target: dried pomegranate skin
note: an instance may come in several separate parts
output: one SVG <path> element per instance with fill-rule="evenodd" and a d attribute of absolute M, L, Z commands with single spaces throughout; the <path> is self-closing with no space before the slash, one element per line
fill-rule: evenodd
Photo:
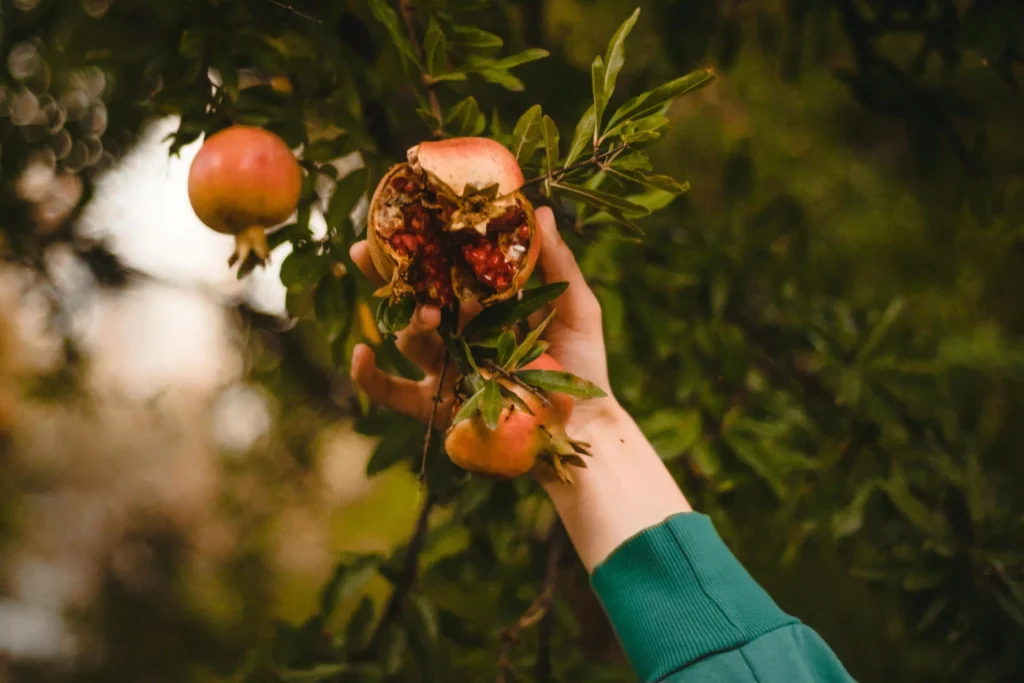
<path fill-rule="evenodd" d="M 301 190 L 302 173 L 294 154 L 280 137 L 261 128 L 237 125 L 225 129 L 207 138 L 191 165 L 188 182 L 188 193 L 193 209 L 202 222 L 215 231 L 227 234 L 237 234 L 253 226 L 272 227 L 288 219 L 296 209 Z"/>
<path fill-rule="evenodd" d="M 459 299 L 481 301 L 485 306 L 512 297 L 522 288 L 536 265 L 540 246 L 532 205 L 517 190 L 523 179 L 514 157 L 499 143 L 478 137 L 423 143 L 409 151 L 410 163 L 394 165 L 379 183 L 371 201 L 368 220 L 368 245 L 376 270 L 391 283 L 378 293 L 395 297 L 412 294 L 421 302 L 445 305 Z M 493 201 L 481 196 L 465 198 L 459 196 L 466 186 L 502 185 L 513 188 L 509 194 L 496 196 Z M 441 180 L 442 176 L 459 186 L 453 188 Z"/>

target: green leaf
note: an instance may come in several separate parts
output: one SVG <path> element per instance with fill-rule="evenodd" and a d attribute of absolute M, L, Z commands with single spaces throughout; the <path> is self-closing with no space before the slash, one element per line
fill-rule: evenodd
<path fill-rule="evenodd" d="M 546 352 L 549 347 L 548 342 L 542 341 L 538 341 L 519 361 L 516 367 L 522 367 L 527 365 Z"/>
<path fill-rule="evenodd" d="M 366 192 L 369 174 L 369 170 L 365 167 L 349 173 L 339 180 L 329 202 L 325 217 L 325 221 L 332 238 L 332 243 L 335 248 L 346 248 L 349 242 L 348 237 L 343 228 L 349 221 L 350 214 L 360 199 Z"/>
<path fill-rule="evenodd" d="M 325 621 L 331 616 L 338 604 L 360 591 L 371 578 L 377 573 L 380 563 L 380 555 L 359 555 L 352 561 L 339 563 L 330 579 L 322 591 L 318 616 Z"/>
<path fill-rule="evenodd" d="M 601 388 L 591 382 L 564 371 L 542 370 L 519 370 L 514 375 L 528 385 L 542 390 L 565 394 L 582 399 L 603 397 L 607 395 Z"/>
<path fill-rule="evenodd" d="M 459 82 L 468 80 L 467 74 L 463 72 L 455 71 L 429 77 L 433 82 Z"/>
<path fill-rule="evenodd" d="M 497 35 L 472 26 L 468 26 L 453 24 L 449 26 L 451 42 L 457 44 L 466 49 L 486 49 L 499 48 L 503 45 L 503 41 L 501 37 Z"/>
<path fill-rule="evenodd" d="M 399 51 L 404 63 L 411 63 L 422 71 L 422 67 L 408 36 L 403 28 L 402 21 L 394 10 L 386 0 L 368 0 L 370 10 L 373 15 L 386 29 L 392 42 Z"/>
<path fill-rule="evenodd" d="M 469 322 L 463 332 L 463 336 L 470 340 L 483 337 L 507 325 L 516 323 L 558 298 L 569 285 L 565 282 L 556 282 L 521 291 L 519 299 L 509 299 L 484 310 Z"/>
<path fill-rule="evenodd" d="M 524 412 L 531 415 L 534 414 L 531 408 L 514 392 L 504 386 L 499 384 L 499 385 L 503 398 L 511 402 L 518 408 Z"/>
<path fill-rule="evenodd" d="M 408 638 L 405 629 L 397 624 L 392 624 L 386 633 L 381 650 L 380 661 L 386 675 L 391 676 L 395 675 L 402 667 L 408 647 Z"/>
<path fill-rule="evenodd" d="M 592 89 L 595 125 L 595 130 L 599 128 L 610 93 L 606 93 L 605 88 L 606 69 L 605 64 L 601 56 L 596 56 L 592 64 Z"/>
<path fill-rule="evenodd" d="M 316 140 L 304 148 L 301 156 L 303 160 L 321 163 L 333 161 L 347 154 L 355 149 L 354 140 L 346 133 L 342 133 L 332 138 Z"/>
<path fill-rule="evenodd" d="M 360 652 L 368 645 L 372 632 L 372 628 L 375 612 L 373 600 L 368 596 L 363 596 L 349 620 L 345 630 L 345 643 L 347 650 L 351 653 Z"/>
<path fill-rule="evenodd" d="M 566 168 L 572 164 L 582 155 L 588 144 L 592 144 L 594 135 L 596 128 L 596 115 L 595 108 L 592 104 L 587 110 L 578 122 L 575 131 L 563 168 Z"/>
<path fill-rule="evenodd" d="M 715 73 L 713 69 L 701 69 L 664 84 L 650 91 L 641 94 L 629 100 L 616 110 L 609 122 L 609 127 L 625 119 L 636 119 L 656 112 L 667 103 L 682 96 L 705 86 L 715 78 Z"/>
<path fill-rule="evenodd" d="M 482 113 L 475 98 L 470 96 L 453 105 L 445 114 L 445 127 L 455 124 L 455 128 L 450 130 L 455 136 L 475 136 L 482 132 L 486 126 L 486 118 Z"/>
<path fill-rule="evenodd" d="M 354 292 L 348 279 L 339 280 L 328 274 L 322 278 L 317 287 L 314 306 L 315 319 L 328 341 L 333 342 L 340 334 L 348 324 L 351 313 L 351 305 Z"/>
<path fill-rule="evenodd" d="M 446 65 L 446 54 L 445 37 L 434 15 L 432 13 L 429 19 L 428 26 L 424 41 L 424 51 L 426 59 L 426 68 L 428 74 L 435 76 L 444 72 Z"/>
<path fill-rule="evenodd" d="M 409 457 L 414 453 L 419 453 L 422 431 L 406 427 L 385 432 L 367 464 L 366 471 L 367 476 L 372 476 L 389 468 L 404 459 Z"/>
<path fill-rule="evenodd" d="M 530 48 L 519 53 L 500 59 L 495 62 L 495 66 L 503 69 L 507 69 L 527 63 L 548 57 L 550 53 L 546 50 L 538 48 Z"/>
<path fill-rule="evenodd" d="M 519 361 L 531 350 L 540 337 L 543 332 L 555 315 L 555 311 L 553 309 L 544 320 L 538 325 L 525 337 L 523 341 L 514 351 L 505 363 L 500 364 L 507 370 L 518 365 Z"/>
<path fill-rule="evenodd" d="M 461 407 L 452 420 L 452 424 L 457 424 L 472 417 L 477 411 L 484 394 L 484 389 L 481 389 L 464 401 Z"/>
<path fill-rule="evenodd" d="M 377 310 L 376 323 L 381 333 L 387 335 L 393 334 L 403 329 L 408 325 L 415 310 L 416 302 L 411 296 L 407 296 L 393 303 L 388 300 L 383 300 Z"/>
<path fill-rule="evenodd" d="M 656 139 L 661 136 L 662 132 L 670 123 L 664 111 L 660 111 L 642 118 L 625 120 L 610 128 L 604 133 L 604 138 L 618 136 L 624 143 L 634 145 Z"/>
<path fill-rule="evenodd" d="M 416 630 L 432 643 L 436 641 L 439 635 L 438 615 L 437 610 L 433 603 L 421 595 L 417 594 L 410 597 L 410 600 L 412 608 L 411 613 L 415 616 L 414 623 L 418 626 Z"/>
<path fill-rule="evenodd" d="M 485 385 L 480 400 L 480 412 L 486 425 L 490 430 L 494 430 L 497 426 L 503 407 L 503 401 L 499 385 L 495 380 L 488 380 Z"/>
<path fill-rule="evenodd" d="M 492 68 L 484 68 L 476 71 L 484 80 L 494 84 L 499 85 L 512 92 L 519 92 L 523 91 L 525 86 L 521 80 L 504 69 Z"/>
<path fill-rule="evenodd" d="M 609 168 L 608 171 L 611 175 L 651 188 L 664 191 L 676 195 L 687 192 L 690 188 L 689 182 L 682 183 L 668 176 L 647 173 L 642 171 L 632 171 L 613 168 Z"/>
<path fill-rule="evenodd" d="M 497 349 L 497 357 L 496 361 L 498 365 L 505 367 L 516 348 L 515 337 L 510 331 L 504 331 L 499 338 Z"/>
<path fill-rule="evenodd" d="M 181 35 L 178 46 L 178 51 L 181 56 L 192 59 L 200 59 L 205 49 L 208 36 L 204 27 L 200 26 L 192 26 L 184 31 Z"/>
<path fill-rule="evenodd" d="M 332 664 L 321 664 L 308 669 L 283 671 L 277 672 L 277 678 L 283 683 L 318 683 L 335 679 L 340 675 L 351 672 L 353 668 L 352 665 L 345 663 L 336 663 Z"/>
<path fill-rule="evenodd" d="M 328 259 L 319 253 L 315 246 L 293 250 L 283 261 L 281 265 L 280 276 L 281 282 L 289 291 L 310 291 L 326 273 L 329 267 Z"/>
<path fill-rule="evenodd" d="M 544 114 L 542 128 L 546 162 L 546 169 L 550 172 L 555 169 L 559 156 L 559 133 L 555 122 L 548 116 Z"/>
<path fill-rule="evenodd" d="M 882 341 L 888 332 L 898 320 L 904 310 L 905 304 L 905 300 L 901 298 L 895 298 L 887 307 L 880 317 L 861 347 L 857 352 L 857 358 L 865 358 L 869 357 Z"/>
<path fill-rule="evenodd" d="M 653 168 L 648 157 L 644 152 L 638 151 L 633 151 L 617 156 L 610 164 L 611 168 L 615 168 L 621 170 L 649 171 Z"/>
<path fill-rule="evenodd" d="M 540 105 L 533 105 L 519 119 L 514 127 L 510 149 L 521 165 L 529 161 L 537 149 L 541 136 L 541 130 L 542 110 Z"/>
<path fill-rule="evenodd" d="M 640 13 L 640 8 L 637 8 L 619 27 L 609 42 L 603 62 L 603 73 L 602 94 L 605 104 L 613 94 L 617 77 L 625 61 L 625 51 L 624 42 L 634 26 Z M 599 126 L 601 116 L 600 111 L 596 118 Z"/>
<path fill-rule="evenodd" d="M 642 422 L 643 430 L 662 459 L 668 461 L 687 454 L 700 441 L 703 431 L 703 422 L 699 412 L 695 410 L 673 410 L 657 411 Z"/>
<path fill-rule="evenodd" d="M 651 213 L 647 208 L 620 196 L 580 186 L 562 182 L 551 184 L 554 189 L 570 198 L 609 212 L 614 211 L 629 215 L 645 215 Z"/>

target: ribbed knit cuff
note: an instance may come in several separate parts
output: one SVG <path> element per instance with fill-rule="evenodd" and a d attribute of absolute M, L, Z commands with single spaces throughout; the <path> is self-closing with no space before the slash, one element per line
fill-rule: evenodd
<path fill-rule="evenodd" d="M 664 522 L 641 532 L 621 545 L 592 573 L 592 585 L 641 681 L 656 681 L 709 655 L 743 646 L 763 634 L 799 621 L 783 612 L 745 570 L 721 540 L 708 517 L 697 512 L 671 516 Z"/>

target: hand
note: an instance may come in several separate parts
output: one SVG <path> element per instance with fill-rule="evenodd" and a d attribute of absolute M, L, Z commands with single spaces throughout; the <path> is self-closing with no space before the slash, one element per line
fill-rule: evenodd
<path fill-rule="evenodd" d="M 609 394 L 608 398 L 579 402 L 569 426 L 570 430 L 582 427 L 615 401 L 611 397 L 599 302 L 585 281 L 571 251 L 559 235 L 552 211 L 545 207 L 537 210 L 536 215 L 542 245 L 537 268 L 545 283 L 564 281 L 569 283 L 566 292 L 552 303 L 556 314 L 545 331 L 544 338 L 550 345 L 548 351 L 569 372 L 595 383 Z M 368 345 L 357 345 L 353 352 L 351 371 L 353 380 L 374 402 L 425 422 L 429 421 L 444 353 L 442 342 L 437 330 L 441 317 L 438 306 L 427 305 L 418 307 L 408 327 L 397 334 L 396 343 L 400 351 L 425 373 L 424 379 L 418 382 L 390 375 L 376 368 L 374 354 Z M 450 421 L 453 399 L 452 390 L 457 373 L 449 366 L 442 389 L 443 402 L 439 405 L 435 424 L 442 428 Z M 372 263 L 366 242 L 362 241 L 352 246 L 350 255 L 359 268 L 376 283 L 384 284 Z M 480 311 L 479 306 L 464 305 L 462 313 L 467 319 Z M 535 326 L 548 311 L 540 311 L 529 320 Z"/>

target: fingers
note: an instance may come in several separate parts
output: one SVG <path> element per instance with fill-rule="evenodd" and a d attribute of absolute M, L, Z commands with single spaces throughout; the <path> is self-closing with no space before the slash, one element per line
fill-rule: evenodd
<path fill-rule="evenodd" d="M 408 326 L 396 335 L 396 346 L 402 354 L 426 373 L 433 373 L 438 372 L 442 361 L 443 343 L 439 335 L 436 331 L 441 319 L 441 313 L 437 306 L 425 305 L 417 308 Z"/>
<path fill-rule="evenodd" d="M 558 231 L 552 210 L 546 206 L 536 211 L 542 242 L 538 265 L 544 283 L 563 281 L 570 283 L 567 291 L 554 302 L 559 318 L 579 329 L 591 326 L 595 321 L 600 329 L 600 306 L 596 297 L 585 280 L 572 252 L 562 239 Z"/>
<path fill-rule="evenodd" d="M 365 344 L 357 344 L 353 351 L 351 369 L 352 381 L 363 390 L 373 402 L 426 423 L 433 405 L 430 399 L 430 390 L 422 384 L 408 379 L 396 377 L 378 369 L 375 364 L 375 356 L 373 350 Z"/>
<path fill-rule="evenodd" d="M 361 272 L 377 286 L 383 286 L 386 282 L 378 272 L 373 263 L 369 250 L 369 246 L 367 240 L 362 240 L 352 245 L 349 252 L 350 256 Z"/>

